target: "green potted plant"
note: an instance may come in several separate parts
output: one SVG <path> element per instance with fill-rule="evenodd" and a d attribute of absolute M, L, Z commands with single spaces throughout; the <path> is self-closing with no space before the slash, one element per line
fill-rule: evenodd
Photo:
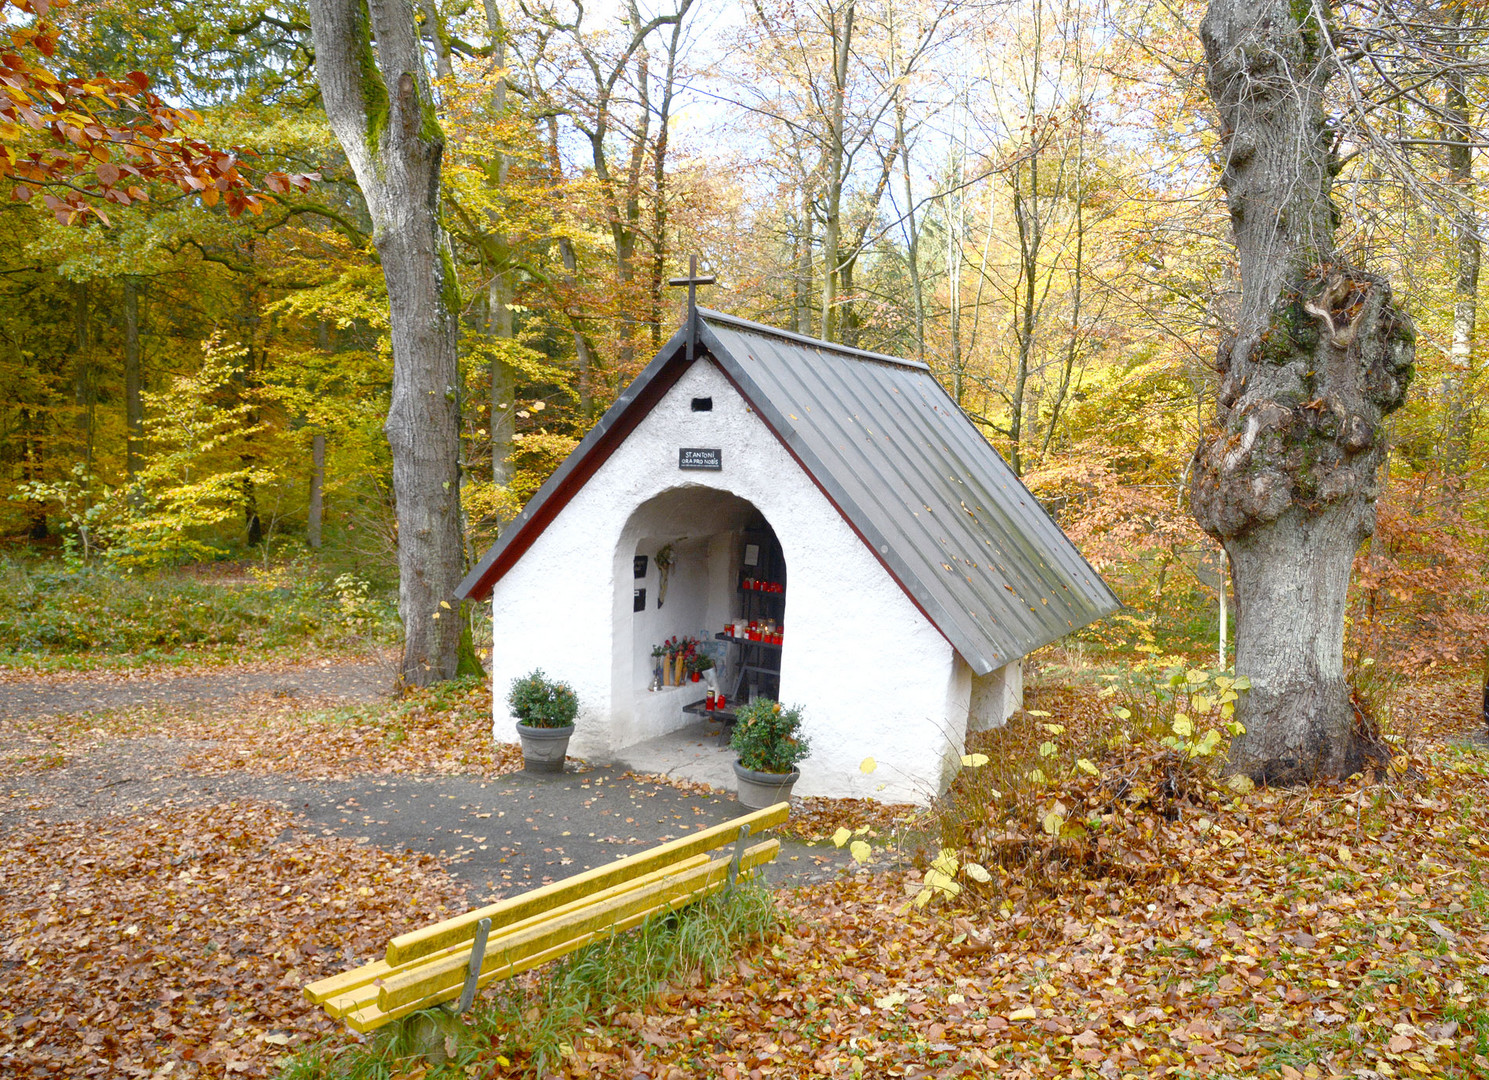
<path fill-rule="evenodd" d="M 547 679 L 540 668 L 513 681 L 507 701 L 511 712 L 518 720 L 516 727 L 522 744 L 525 771 L 539 773 L 562 772 L 569 739 L 574 730 L 574 720 L 578 711 L 577 696 L 567 684 Z"/>
<path fill-rule="evenodd" d="M 784 708 L 778 701 L 761 697 L 736 710 L 736 719 L 730 742 L 738 757 L 734 769 L 737 779 L 737 798 L 741 804 L 752 809 L 761 809 L 789 799 L 792 787 L 801 774 L 795 764 L 810 755 L 809 741 L 800 731 L 802 718 L 799 707 Z"/>

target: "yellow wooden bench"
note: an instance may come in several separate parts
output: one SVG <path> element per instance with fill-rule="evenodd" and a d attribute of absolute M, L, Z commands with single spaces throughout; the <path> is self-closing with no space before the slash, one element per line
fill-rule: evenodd
<path fill-rule="evenodd" d="M 362 1033 L 418 1011 L 458 1000 L 454 1012 L 464 1012 L 478 989 L 574 951 L 591 942 L 638 925 L 648 917 L 672 911 L 723 890 L 777 856 L 781 842 L 774 838 L 746 847 L 746 839 L 785 822 L 789 804 L 781 803 L 554 883 L 391 939 L 384 959 L 305 985 L 305 998 Z M 710 855 L 733 841 L 734 850 L 719 857 Z"/>

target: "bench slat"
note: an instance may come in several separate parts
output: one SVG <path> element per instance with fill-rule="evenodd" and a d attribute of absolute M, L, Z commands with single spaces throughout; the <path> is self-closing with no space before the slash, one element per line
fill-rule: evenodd
<path fill-rule="evenodd" d="M 477 925 L 483 918 L 491 918 L 493 931 L 545 912 L 595 891 L 675 863 L 684 858 L 710 851 L 734 840 L 741 825 L 750 824 L 752 836 L 786 821 L 790 805 L 783 802 L 734 820 L 581 873 L 521 895 L 391 939 L 385 961 L 395 967 L 474 938 Z"/>
<path fill-rule="evenodd" d="M 581 905 L 564 915 L 533 920 L 528 927 L 489 942 L 481 971 L 515 973 L 519 962 L 562 946 L 570 952 L 596 934 L 612 933 L 615 926 L 640 912 L 646 914 L 726 880 L 731 858 L 723 858 L 677 873 L 669 873 L 643 888 L 628 891 L 596 904 Z M 384 1012 L 464 984 L 469 957 L 452 956 L 382 979 L 377 1007 Z M 780 840 L 772 839 L 744 851 L 741 861 L 741 871 L 772 860 L 780 849 Z"/>
<path fill-rule="evenodd" d="M 472 942 L 465 942 L 395 967 L 381 960 L 305 987 L 305 996 L 314 1003 L 323 1004 L 329 1015 L 338 1018 L 378 997 L 379 983 L 393 976 L 419 972 L 440 961 L 457 957 L 462 965 L 468 964 Z M 679 872 L 706 865 L 710 860 L 706 854 L 699 854 L 676 864 L 627 881 L 511 925 L 499 931 L 493 931 L 487 946 L 488 953 L 498 947 L 501 938 L 647 886 Z M 318 995 L 311 997 L 312 987 Z"/>
<path fill-rule="evenodd" d="M 645 910 L 634 912 L 612 925 L 594 930 L 514 962 L 509 966 L 484 971 L 477 979 L 477 988 L 484 988 L 495 982 L 511 977 L 573 952 L 592 942 L 635 927 L 654 915 L 662 914 L 723 891 L 727 886 L 727 870 L 725 875 L 684 896 L 666 899 Z M 463 978 L 459 983 L 385 1011 L 372 1001 L 360 1009 L 346 1013 L 344 1019 L 353 1030 L 366 1033 L 392 1021 L 458 998 L 463 990 Z M 741 877 L 747 876 L 742 859 Z M 773 850 L 762 862 L 774 857 Z M 777 851 L 779 841 L 771 841 Z"/>

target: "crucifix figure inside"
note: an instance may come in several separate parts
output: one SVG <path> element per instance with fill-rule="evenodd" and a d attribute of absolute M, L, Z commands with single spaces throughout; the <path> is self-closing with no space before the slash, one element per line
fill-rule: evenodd
<path fill-rule="evenodd" d="M 696 311 L 696 287 L 700 285 L 710 285 L 716 282 L 716 275 L 699 276 L 697 269 L 697 255 L 691 255 L 689 261 L 689 276 L 669 279 L 669 287 L 687 286 L 688 292 L 687 318 L 688 332 L 686 357 L 689 361 L 693 361 L 698 335 L 698 323 Z"/>

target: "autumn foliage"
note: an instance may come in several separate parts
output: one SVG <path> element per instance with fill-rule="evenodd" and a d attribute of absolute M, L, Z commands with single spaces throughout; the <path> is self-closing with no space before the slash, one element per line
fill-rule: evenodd
<path fill-rule="evenodd" d="M 232 216 L 261 213 L 271 195 L 309 187 L 312 176 L 270 171 L 256 178 L 242 163 L 252 151 L 218 149 L 185 133 L 184 128 L 201 118 L 196 113 L 168 105 L 151 91 L 148 77 L 137 70 L 119 78 L 101 73 L 86 78 L 58 76 L 45 63 L 57 53 L 57 35 L 46 16 L 67 5 L 67 0 L 0 0 L 0 20 L 13 10 L 34 17 L 28 24 L 8 26 L 11 49 L 0 53 L 0 182 L 10 182 L 10 199 L 26 203 L 37 195 L 61 223 L 72 224 L 93 217 L 108 224 L 104 203 L 126 206 L 149 199 L 149 183 L 173 185 L 188 194 L 197 193 L 208 207 L 223 203 Z"/>

